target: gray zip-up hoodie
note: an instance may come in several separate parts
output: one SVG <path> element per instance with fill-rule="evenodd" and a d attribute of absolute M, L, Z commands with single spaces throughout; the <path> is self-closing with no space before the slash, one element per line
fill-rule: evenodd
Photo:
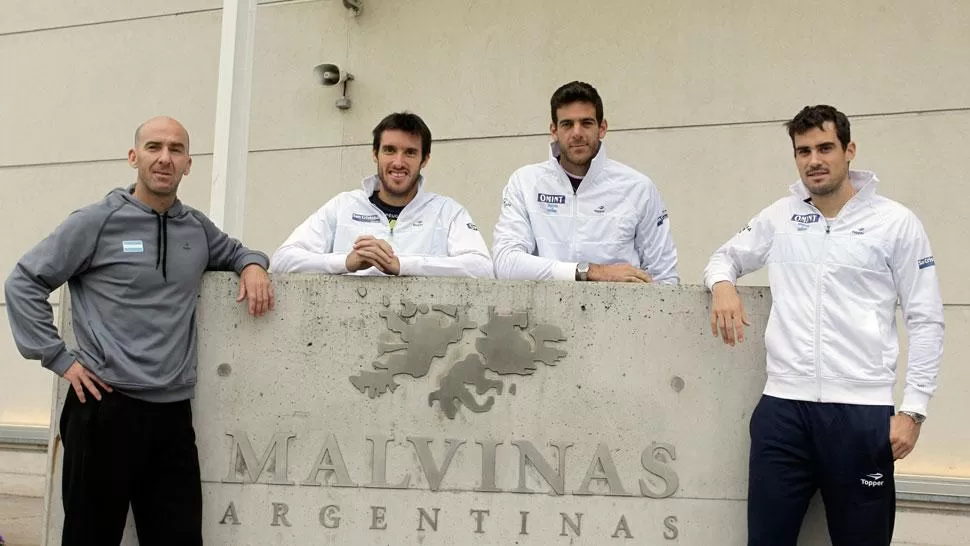
<path fill-rule="evenodd" d="M 77 360 L 107 384 L 132 397 L 153 402 L 170 402 L 192 398 L 197 375 L 196 304 L 203 273 L 207 270 L 233 270 L 238 273 L 252 263 L 268 269 L 267 255 L 249 249 L 217 228 L 203 213 L 177 202 L 162 215 L 130 195 L 134 187 L 113 189 L 103 200 L 74 212 L 49 236 L 24 255 L 4 284 L 7 308 L 16 345 L 25 358 L 41 360 L 43 366 L 61 375 Z M 78 349 L 68 349 L 55 328 L 49 294 L 67 281 L 70 289 L 73 323 Z"/>

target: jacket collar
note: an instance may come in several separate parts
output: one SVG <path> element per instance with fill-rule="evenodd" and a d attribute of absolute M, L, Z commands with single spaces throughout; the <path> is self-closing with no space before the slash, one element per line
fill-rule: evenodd
<path fill-rule="evenodd" d="M 855 189 L 857 197 L 861 200 L 867 200 L 875 194 L 878 179 L 874 172 L 862 170 L 849 170 L 849 180 Z M 790 192 L 801 201 L 808 199 L 812 196 L 805 187 L 803 181 L 799 180 L 789 186 Z"/>
<path fill-rule="evenodd" d="M 406 207 L 415 208 L 430 198 L 430 194 L 424 191 L 423 187 L 425 179 L 423 174 L 418 177 L 417 183 L 418 189 L 412 201 L 407 204 Z M 379 189 L 380 181 L 378 175 L 372 175 L 362 180 L 361 185 L 365 198 L 369 199 L 373 193 Z"/>
<path fill-rule="evenodd" d="M 583 178 L 584 181 L 589 180 L 595 180 L 602 170 L 603 171 L 608 160 L 605 143 L 602 139 L 598 151 L 591 161 L 590 167 L 587 173 Z M 550 142 L 550 151 L 549 158 L 561 174 L 564 179 L 568 181 L 569 177 L 559 162 L 561 151 L 557 141 Z"/>
<path fill-rule="evenodd" d="M 151 207 L 134 197 L 133 193 L 135 189 L 135 184 L 131 184 L 126 188 L 117 188 L 108 193 L 109 195 L 114 194 L 145 212 L 155 214 L 155 211 Z M 177 197 L 173 204 L 164 214 L 172 218 L 180 216 L 185 212 L 185 207 Z"/>

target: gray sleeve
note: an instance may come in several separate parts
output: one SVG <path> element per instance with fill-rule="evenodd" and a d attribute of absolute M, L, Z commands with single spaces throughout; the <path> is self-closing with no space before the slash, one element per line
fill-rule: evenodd
<path fill-rule="evenodd" d="M 7 312 L 14 340 L 19 351 L 27 359 L 40 360 L 43 366 L 62 376 L 75 360 L 75 355 L 67 348 L 54 323 L 53 311 L 48 299 L 51 293 L 74 276 L 85 271 L 89 266 L 97 245 L 98 235 L 107 217 L 102 208 L 89 207 L 73 213 L 46 238 L 26 253 L 17 263 L 4 285 Z"/>
<path fill-rule="evenodd" d="M 201 223 L 205 232 L 208 244 L 209 258 L 207 269 L 221 271 L 235 271 L 238 275 L 247 266 L 253 264 L 259 265 L 265 270 L 269 270 L 269 259 L 266 254 L 247 248 L 238 240 L 231 237 L 216 226 L 208 217 L 197 211 L 192 212 Z"/>

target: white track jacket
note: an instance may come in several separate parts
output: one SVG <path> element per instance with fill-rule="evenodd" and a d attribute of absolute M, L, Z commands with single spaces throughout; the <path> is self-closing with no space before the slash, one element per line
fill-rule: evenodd
<path fill-rule="evenodd" d="M 937 386 L 938 366 L 942 356 L 944 317 L 935 262 L 926 233 L 917 217 L 903 205 L 876 194 L 877 177 L 872 172 L 850 171 L 850 180 L 858 192 L 831 221 L 806 201 L 810 196 L 800 180 L 791 186 L 792 196 L 781 199 L 761 211 L 750 224 L 713 254 L 704 274 L 708 289 L 721 280 L 735 283 L 738 278 L 767 264 L 773 301 L 765 335 L 768 377 L 764 394 L 794 400 L 871 405 L 893 405 L 896 361 L 899 351 L 896 321 L 896 303 L 898 299 L 908 332 L 909 346 L 906 383 L 900 411 L 912 411 L 926 415 L 928 403 Z"/>
<path fill-rule="evenodd" d="M 276 273 L 309 272 L 332 274 L 347 274 L 346 259 L 358 237 L 366 234 L 389 242 L 400 260 L 400 276 L 462 276 L 493 279 L 493 264 L 486 245 L 468 212 L 453 199 L 423 190 L 423 176 L 418 180 L 419 188 L 414 199 L 403 209 L 392 231 L 385 214 L 368 200 L 380 183 L 376 175 L 362 181 L 362 189 L 340 193 L 298 226 L 271 258 L 271 270 Z M 385 275 L 376 268 L 372 267 L 353 273 L 360 275 Z"/>
<path fill-rule="evenodd" d="M 504 190 L 500 216 L 494 230 L 493 245 L 497 278 L 519 280 L 574 280 L 577 262 L 608 264 L 628 263 L 644 270 L 658 283 L 678 284 L 677 256 L 671 233 L 667 210 L 657 188 L 648 177 L 627 166 L 608 158 L 603 142 L 578 190 L 574 192 L 568 177 L 558 161 L 559 150 L 557 143 L 552 143 L 548 161 L 523 167 L 514 172 Z"/>

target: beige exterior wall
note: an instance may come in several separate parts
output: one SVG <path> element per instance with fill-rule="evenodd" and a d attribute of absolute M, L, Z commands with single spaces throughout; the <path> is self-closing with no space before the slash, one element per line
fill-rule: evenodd
<path fill-rule="evenodd" d="M 970 261 L 965 249 L 970 232 L 962 159 L 970 131 L 970 4 L 960 0 L 917 3 L 900 0 L 716 3 L 700 0 L 667 1 L 459 0 L 365 1 L 363 15 L 351 18 L 339 0 L 261 2 L 257 19 L 246 231 L 247 244 L 271 252 L 301 220 L 337 192 L 351 188 L 374 170 L 370 157 L 370 130 L 384 114 L 404 108 L 420 113 L 436 137 L 427 174 L 429 188 L 455 197 L 468 208 L 490 243 L 502 187 L 514 168 L 547 157 L 548 97 L 559 84 L 578 78 L 595 84 L 605 99 L 610 131 L 605 142 L 610 155 L 651 175 L 669 204 L 684 283 L 698 283 L 709 254 L 797 177 L 782 123 L 805 104 L 832 103 L 850 115 L 859 149 L 855 166 L 879 173 L 882 193 L 908 205 L 921 217 L 934 244 L 947 310 L 947 344 L 940 388 L 918 449 L 899 471 L 970 477 L 970 434 L 962 422 L 970 392 L 970 287 L 964 280 Z M 183 0 L 162 4 L 7 0 L 0 23 L 0 212 L 5 220 L 0 252 L 0 271 L 8 272 L 18 257 L 73 210 L 134 179 L 124 160 L 134 127 L 145 118 L 162 113 L 180 118 L 192 132 L 193 173 L 183 184 L 183 200 L 205 211 L 208 205 L 221 21 L 221 1 Z M 0 327 L 0 423 L 47 424 L 51 375 L 20 358 L 12 344 L 4 312 Z M 344 113 L 332 107 L 339 89 L 319 87 L 311 75 L 313 65 L 333 62 L 357 75 L 349 88 L 354 107 Z M 764 284 L 765 275 L 753 275 L 747 283 Z"/>

